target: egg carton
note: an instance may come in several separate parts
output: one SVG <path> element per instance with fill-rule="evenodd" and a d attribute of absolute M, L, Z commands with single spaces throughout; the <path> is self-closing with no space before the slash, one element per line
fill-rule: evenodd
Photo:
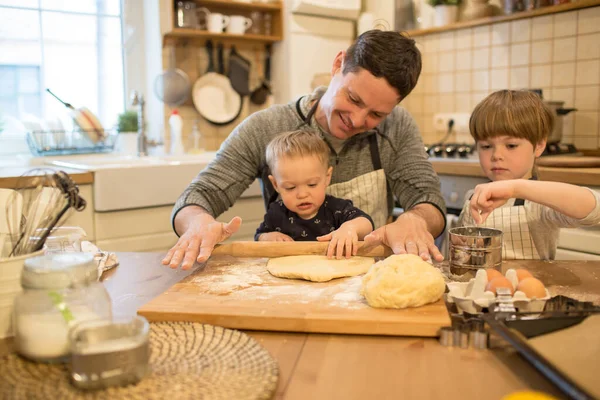
<path fill-rule="evenodd" d="M 482 269 L 477 271 L 476 276 L 467 282 L 447 282 L 448 292 L 445 299 L 450 303 L 455 303 L 460 314 L 464 312 L 472 314 L 482 313 L 483 308 L 489 308 L 496 303 L 496 295 L 492 292 L 484 290 L 488 282 L 486 270 Z M 539 312 L 543 311 L 546 301 L 550 299 L 550 292 L 545 288 L 546 296 L 542 298 L 536 298 L 530 299 L 521 291 L 515 291 L 512 297 L 512 301 L 516 309 L 522 312 Z M 518 282 L 516 270 L 510 269 L 506 272 L 505 276 L 511 283 L 513 289 L 516 289 Z"/>

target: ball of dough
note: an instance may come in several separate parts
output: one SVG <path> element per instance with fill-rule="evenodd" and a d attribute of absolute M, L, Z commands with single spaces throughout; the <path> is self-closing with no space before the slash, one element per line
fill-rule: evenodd
<path fill-rule="evenodd" d="M 435 302 L 440 299 L 445 290 L 445 282 L 443 276 L 439 270 L 416 255 L 405 254 L 391 256 L 373 265 L 363 279 L 361 294 L 366 298 L 369 306 L 379 308 L 401 308 L 416 307 Z"/>

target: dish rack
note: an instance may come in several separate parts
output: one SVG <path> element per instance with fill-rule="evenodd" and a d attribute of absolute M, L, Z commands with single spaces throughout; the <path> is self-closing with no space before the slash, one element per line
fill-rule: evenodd
<path fill-rule="evenodd" d="M 26 138 L 29 148 L 33 155 L 40 156 L 66 155 L 77 154 L 102 153 L 113 152 L 118 135 L 117 129 L 99 131 L 93 130 L 89 131 L 83 130 L 74 130 L 70 131 L 66 130 L 32 131 L 26 133 Z"/>

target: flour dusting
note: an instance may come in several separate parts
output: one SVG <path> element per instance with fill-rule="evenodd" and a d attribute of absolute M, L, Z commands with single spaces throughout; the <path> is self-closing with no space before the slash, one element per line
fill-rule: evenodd
<path fill-rule="evenodd" d="M 321 283 L 295 279 L 285 279 L 272 276 L 266 269 L 268 258 L 235 258 L 230 256 L 214 257 L 202 271 L 189 277 L 188 281 L 198 287 L 206 294 L 223 296 L 243 302 L 254 300 L 287 305 L 300 304 L 309 304 L 322 307 L 333 308 L 355 309 L 369 307 L 360 293 L 362 281 L 362 276 L 336 279 Z"/>

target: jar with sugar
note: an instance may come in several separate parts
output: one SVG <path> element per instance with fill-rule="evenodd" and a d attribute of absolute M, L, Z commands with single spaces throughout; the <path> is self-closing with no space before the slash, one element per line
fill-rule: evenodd
<path fill-rule="evenodd" d="M 107 291 L 98 280 L 98 270 L 92 253 L 53 253 L 27 259 L 24 264 L 21 279 L 22 293 L 15 299 L 13 316 L 14 320 L 15 342 L 18 353 L 27 358 L 43 362 L 63 362 L 69 354 L 69 330 L 79 322 L 100 319 L 111 319 L 112 315 L 111 301 Z"/>

